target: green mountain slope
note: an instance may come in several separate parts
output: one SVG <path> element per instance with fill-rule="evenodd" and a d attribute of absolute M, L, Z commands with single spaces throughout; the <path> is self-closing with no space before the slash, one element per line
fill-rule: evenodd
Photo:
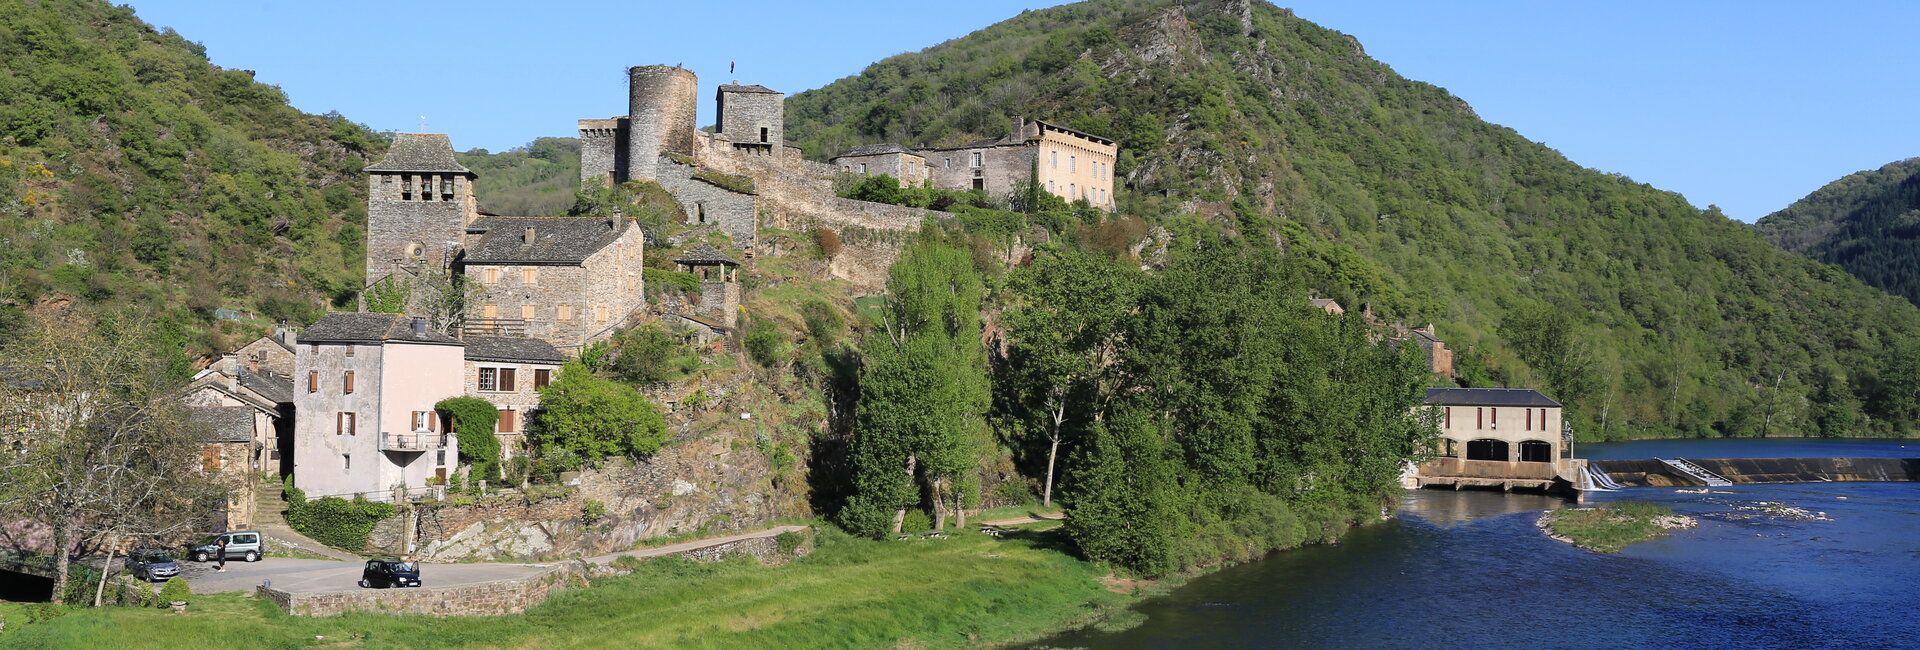
<path fill-rule="evenodd" d="M 244 329 L 214 317 L 224 307 L 263 320 L 307 320 L 333 301 L 348 300 L 361 288 L 365 186 L 358 170 L 387 147 L 384 139 L 337 115 L 315 116 L 292 109 L 278 88 L 254 82 L 248 71 L 222 69 L 206 62 L 203 48 L 169 31 L 157 31 L 126 8 L 90 0 L 0 0 L 0 242 L 0 317 L 48 300 L 138 309 L 184 335 L 193 353 L 220 350 Z"/>
<path fill-rule="evenodd" d="M 1761 234 L 1785 248 L 1823 262 L 1836 264 L 1866 283 L 1920 304 L 1920 157 L 1842 177 L 1784 209 L 1760 220 L 1756 225 Z"/>
<path fill-rule="evenodd" d="M 545 216 L 563 214 L 574 204 L 574 192 L 578 188 L 580 171 L 580 144 L 577 138 L 542 137 L 522 147 L 497 153 L 476 149 L 455 154 L 461 164 L 478 174 L 475 191 L 482 209 L 495 214 L 529 216 Z"/>
<path fill-rule="evenodd" d="M 1920 312 L 1833 269 L 1779 250 L 1743 224 L 1627 177 L 1586 169 L 1504 127 L 1486 123 L 1444 89 L 1405 79 L 1367 56 L 1356 41 L 1262 2 L 1098 0 L 1024 14 L 956 40 L 875 63 L 860 74 L 787 99 L 787 135 L 817 159 L 868 141 L 947 144 L 1003 133 L 1011 116 L 1046 119 L 1119 139 L 1122 211 L 1169 224 L 1192 218 L 1315 258 L 1322 291 L 1348 304 L 1367 303 L 1384 319 L 1413 325 L 1433 320 L 1458 353 L 1463 384 L 1545 387 L 1574 406 L 1582 438 L 1672 435 L 1848 435 L 1913 431 L 1915 393 L 1901 370 L 1915 355 L 1911 341 Z"/>

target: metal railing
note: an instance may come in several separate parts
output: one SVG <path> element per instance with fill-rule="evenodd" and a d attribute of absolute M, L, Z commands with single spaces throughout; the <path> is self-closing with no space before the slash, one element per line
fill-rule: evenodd
<path fill-rule="evenodd" d="M 465 320 L 462 327 L 462 333 L 469 335 L 527 336 L 529 321 L 522 319 L 484 318 L 471 318 Z"/>
<path fill-rule="evenodd" d="M 379 440 L 379 450 L 386 451 L 420 452 L 444 449 L 448 446 L 447 435 L 442 433 L 382 433 Z"/>

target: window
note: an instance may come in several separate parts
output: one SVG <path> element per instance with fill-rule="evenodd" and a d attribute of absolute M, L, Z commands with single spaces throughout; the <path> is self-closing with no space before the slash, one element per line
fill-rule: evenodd
<path fill-rule="evenodd" d="M 318 389 L 318 376 L 319 374 L 317 370 L 310 370 L 308 378 L 308 393 L 316 393 Z"/>
<path fill-rule="evenodd" d="M 535 319 L 535 306 L 530 304 L 521 306 L 521 314 L 520 316 L 522 320 L 531 320 Z"/>
<path fill-rule="evenodd" d="M 442 178 L 441 185 L 441 190 L 443 194 L 454 194 L 454 181 L 450 175 Z"/>
<path fill-rule="evenodd" d="M 762 143 L 766 143 L 770 142 L 769 137 L 769 127 L 760 127 L 759 132 L 759 141 Z"/>
<path fill-rule="evenodd" d="M 1476 429 L 1485 429 L 1484 414 L 1484 408 L 1476 408 Z"/>
<path fill-rule="evenodd" d="M 355 435 L 357 414 L 350 412 L 338 412 L 336 420 L 336 435 Z"/>
<path fill-rule="evenodd" d="M 524 285 L 530 286 L 535 285 L 537 280 L 536 267 L 527 267 L 522 269 L 521 274 L 521 280 Z"/>
<path fill-rule="evenodd" d="M 604 323 L 608 321 L 608 311 L 606 306 L 602 305 L 597 305 L 594 307 L 595 321 L 597 323 Z"/>
<path fill-rule="evenodd" d="M 484 391 L 493 391 L 497 390 L 498 383 L 497 368 L 482 367 L 478 369 L 477 390 Z"/>
<path fill-rule="evenodd" d="M 1050 152 L 1050 157 L 1049 164 L 1050 168 L 1057 168 L 1057 151 L 1053 152 Z"/>
<path fill-rule="evenodd" d="M 534 389 L 538 390 L 549 385 L 551 377 L 551 370 L 547 369 L 536 369 L 534 372 Z"/>
<path fill-rule="evenodd" d="M 1070 156 L 1070 162 L 1069 171 L 1072 172 L 1077 171 L 1077 156 Z"/>
<path fill-rule="evenodd" d="M 446 466 L 446 451 L 442 449 L 436 451 L 436 465 L 442 467 Z"/>
<path fill-rule="evenodd" d="M 309 350 L 311 354 L 318 354 L 320 348 L 319 344 L 315 343 L 310 345 L 310 350 Z"/>
<path fill-rule="evenodd" d="M 500 368 L 498 374 L 498 390 L 505 392 L 511 392 L 515 390 L 515 384 L 516 368 Z"/>
<path fill-rule="evenodd" d="M 861 169 L 860 173 L 864 175 L 869 174 L 869 168 L 868 164 L 864 162 L 860 164 Z"/>
<path fill-rule="evenodd" d="M 556 320 L 561 321 L 570 321 L 572 316 L 572 306 L 569 304 L 561 304 L 556 307 Z"/>
<path fill-rule="evenodd" d="M 515 411 L 511 410 L 503 409 L 499 410 L 498 429 L 498 433 L 510 433 L 516 431 Z"/>
<path fill-rule="evenodd" d="M 945 169 L 952 169 L 952 160 L 950 156 L 944 159 Z"/>
<path fill-rule="evenodd" d="M 483 318 L 488 319 L 494 319 L 498 318 L 498 306 L 495 304 L 487 304 L 483 306 Z"/>
<path fill-rule="evenodd" d="M 350 394 L 354 392 L 354 371 L 350 370 L 344 371 L 343 384 L 343 394 Z"/>
<path fill-rule="evenodd" d="M 1443 426 L 1450 428 L 1451 426 L 1451 407 L 1444 407 Z"/>
<path fill-rule="evenodd" d="M 983 152 L 971 152 L 971 166 L 976 168 L 983 167 Z"/>
<path fill-rule="evenodd" d="M 355 357 L 355 346 L 352 344 L 348 344 L 344 346 L 345 356 L 350 357 Z"/>
<path fill-rule="evenodd" d="M 342 454 L 343 462 L 343 470 L 351 470 L 351 454 Z"/>
<path fill-rule="evenodd" d="M 498 283 L 498 268 L 485 268 L 483 275 L 483 283 L 487 285 L 493 285 Z"/>
<path fill-rule="evenodd" d="M 389 174 L 380 174 L 382 185 L 391 185 L 393 181 L 393 175 Z"/>
<path fill-rule="evenodd" d="M 403 198 L 410 195 L 413 191 L 413 183 L 412 176 L 408 175 L 403 177 L 402 190 Z"/>
<path fill-rule="evenodd" d="M 850 172 L 851 170 L 851 165 L 843 165 L 842 171 L 845 172 Z"/>
<path fill-rule="evenodd" d="M 430 431 L 433 427 L 431 421 L 433 412 L 429 411 L 413 411 L 411 414 L 411 431 L 418 432 Z"/>
<path fill-rule="evenodd" d="M 1533 409 L 1529 408 L 1524 410 L 1525 421 L 1524 430 L 1531 431 L 1533 427 L 1533 422 L 1532 418 L 1533 414 Z"/>
<path fill-rule="evenodd" d="M 1493 428 L 1497 429 L 1497 420 L 1498 408 L 1489 408 L 1490 414 L 1489 421 Z"/>
<path fill-rule="evenodd" d="M 1069 200 L 1076 198 L 1076 193 L 1077 189 L 1075 184 L 1070 183 L 1068 192 L 1067 196 Z"/>

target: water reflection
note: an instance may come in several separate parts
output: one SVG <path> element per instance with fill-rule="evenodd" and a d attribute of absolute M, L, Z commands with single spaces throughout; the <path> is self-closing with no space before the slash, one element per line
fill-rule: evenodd
<path fill-rule="evenodd" d="M 1408 491 L 1398 507 L 1401 516 L 1413 516 L 1444 528 L 1482 519 L 1524 512 L 1538 512 L 1572 505 L 1566 498 L 1528 493 L 1511 493 L 1505 494 L 1483 490 L 1454 490 L 1425 489 Z"/>

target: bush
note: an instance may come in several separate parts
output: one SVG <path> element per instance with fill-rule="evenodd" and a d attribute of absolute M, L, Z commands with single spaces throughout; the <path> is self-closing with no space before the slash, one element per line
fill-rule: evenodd
<path fill-rule="evenodd" d="M 903 520 L 902 532 L 917 532 L 932 529 L 932 520 L 926 511 L 916 508 L 908 510 Z"/>
<path fill-rule="evenodd" d="M 783 555 L 790 555 L 801 546 L 804 541 L 804 536 L 798 532 L 792 531 L 781 533 L 775 536 L 775 540 L 777 551 Z"/>
<path fill-rule="evenodd" d="M 498 479 L 501 450 L 498 440 L 494 434 L 498 424 L 499 412 L 492 403 L 476 397 L 464 396 L 442 400 L 435 405 L 436 410 L 449 412 L 453 417 L 454 429 L 458 436 L 459 456 L 473 465 L 473 475 L 481 479 L 494 480 Z"/>
<path fill-rule="evenodd" d="M 289 503 L 287 516 L 289 525 L 299 532 L 328 545 L 354 552 L 364 551 L 371 530 L 378 522 L 395 514 L 398 510 L 393 504 L 368 501 L 358 495 L 351 501 L 335 497 L 326 497 L 312 501 L 304 501 L 304 495 L 295 490 L 288 493 Z"/>
<path fill-rule="evenodd" d="M 789 346 L 777 323 L 770 319 L 755 317 L 750 320 L 745 338 L 745 346 L 751 357 L 762 366 L 772 367 L 789 359 Z"/>
<path fill-rule="evenodd" d="M 606 457 L 623 454 L 638 457 L 650 456 L 665 443 L 667 436 L 664 418 L 655 407 L 631 385 L 599 377 L 578 362 L 570 362 L 560 370 L 557 380 L 539 390 L 543 407 L 532 423 L 531 432 L 542 441 L 543 451 L 558 448 L 570 449 L 588 462 L 597 463 Z"/>
<path fill-rule="evenodd" d="M 584 500 L 582 506 L 582 521 L 588 525 L 592 525 L 605 518 L 608 511 L 606 505 L 602 502 L 590 498 Z"/>
<path fill-rule="evenodd" d="M 159 594 L 159 605 L 164 607 L 176 602 L 185 602 L 191 600 L 192 596 L 191 586 L 182 578 L 176 575 L 166 581 Z"/>
<path fill-rule="evenodd" d="M 830 259 L 838 255 L 843 249 L 842 243 L 836 231 L 829 228 L 819 227 L 812 231 L 813 239 L 823 256 Z"/>

